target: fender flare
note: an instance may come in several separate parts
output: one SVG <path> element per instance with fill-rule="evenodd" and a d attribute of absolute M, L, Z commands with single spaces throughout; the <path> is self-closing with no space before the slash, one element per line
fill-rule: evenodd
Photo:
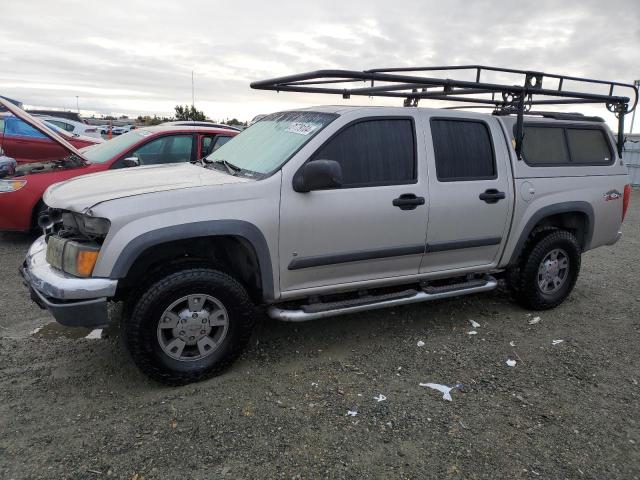
<path fill-rule="evenodd" d="M 582 247 L 584 251 L 589 250 L 593 234 L 594 224 L 594 210 L 590 203 L 583 201 L 572 201 L 554 204 L 543 207 L 538 210 L 530 217 L 520 235 L 517 243 L 512 253 L 509 261 L 509 265 L 513 265 L 518 259 L 530 234 L 538 223 L 545 218 L 551 216 L 564 213 L 581 213 L 586 215 L 587 219 L 587 223 Z"/>
<path fill-rule="evenodd" d="M 265 300 L 273 300 L 275 296 L 272 268 L 270 252 L 265 238 L 261 231 L 253 224 L 245 221 L 235 220 L 211 220 L 164 227 L 143 233 L 129 242 L 121 252 L 111 271 L 110 278 L 119 279 L 125 277 L 133 264 L 142 253 L 151 247 L 173 241 L 202 237 L 221 236 L 233 236 L 242 237 L 253 246 L 259 263 L 262 291 Z"/>

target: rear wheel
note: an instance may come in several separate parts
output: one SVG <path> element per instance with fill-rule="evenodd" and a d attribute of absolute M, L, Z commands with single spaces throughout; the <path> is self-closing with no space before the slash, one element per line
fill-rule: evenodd
<path fill-rule="evenodd" d="M 178 385 L 202 380 L 220 373 L 238 357 L 250 337 L 254 322 L 254 307 L 246 291 L 241 284 L 227 274 L 212 269 L 190 268 L 166 275 L 144 290 L 132 306 L 130 316 L 124 321 L 124 340 L 137 366 L 150 377 L 165 384 Z"/>
<path fill-rule="evenodd" d="M 581 250 L 574 236 L 569 232 L 562 230 L 554 230 L 535 239 L 526 250 L 517 268 L 508 275 L 508 280 L 515 299 L 524 307 L 537 310 L 553 308 L 563 302 L 573 290 L 579 273 L 581 262 Z"/>

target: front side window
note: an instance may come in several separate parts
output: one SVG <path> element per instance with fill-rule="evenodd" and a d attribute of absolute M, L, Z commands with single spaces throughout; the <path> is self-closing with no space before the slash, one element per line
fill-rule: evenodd
<path fill-rule="evenodd" d="M 326 143 L 313 155 L 312 160 L 334 160 L 341 165 L 343 180 L 343 187 L 352 187 L 409 183 L 416 180 L 416 166 L 414 128 L 412 120 L 404 119 L 377 119 L 363 121 L 347 126 Z"/>
<path fill-rule="evenodd" d="M 253 125 L 213 152 L 207 157 L 207 161 L 211 163 L 225 161 L 229 164 L 253 175 L 257 174 L 262 175 L 270 174 L 278 169 L 293 155 L 332 121 L 337 118 L 336 114 L 305 111 L 294 111 L 271 114 L 265 117 L 259 122 Z"/>
<path fill-rule="evenodd" d="M 152 134 L 151 132 L 144 129 L 140 129 L 115 137 L 108 141 L 83 148 L 81 151 L 88 160 L 93 163 L 105 163 L 125 152 L 136 144 Z"/>
<path fill-rule="evenodd" d="M 141 165 L 161 164 L 187 162 L 191 160 L 191 154 L 193 143 L 193 139 L 192 135 L 173 135 L 159 138 L 151 141 L 126 156 L 131 157 L 136 157 Z"/>
<path fill-rule="evenodd" d="M 46 122 L 50 123 L 56 126 L 69 132 L 73 132 L 74 130 L 74 126 L 68 123 L 55 120 L 46 120 Z"/>
<path fill-rule="evenodd" d="M 472 120 L 444 119 L 432 119 L 430 123 L 434 150 L 437 177 L 439 181 L 463 181 L 493 179 L 497 176 L 492 142 L 488 126 L 484 122 Z"/>

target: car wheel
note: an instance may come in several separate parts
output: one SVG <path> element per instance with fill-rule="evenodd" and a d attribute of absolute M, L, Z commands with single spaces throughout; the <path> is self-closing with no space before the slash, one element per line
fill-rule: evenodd
<path fill-rule="evenodd" d="M 31 229 L 32 233 L 42 232 L 42 228 L 39 224 L 39 220 L 40 216 L 47 212 L 48 208 L 46 204 L 40 199 L 34 208 L 32 216 Z"/>
<path fill-rule="evenodd" d="M 512 292 L 518 303 L 527 308 L 538 310 L 553 308 L 563 302 L 573 290 L 579 273 L 581 262 L 581 250 L 574 235 L 564 230 L 555 230 L 538 238 L 529 246 L 514 274 L 508 277 Z"/>
<path fill-rule="evenodd" d="M 239 356 L 250 337 L 255 318 L 254 307 L 244 287 L 234 278 L 217 270 L 201 268 L 191 268 L 172 273 L 158 280 L 143 291 L 133 306 L 123 328 L 124 341 L 136 364 L 146 375 L 159 382 L 170 385 L 179 385 L 199 381 L 219 374 Z"/>

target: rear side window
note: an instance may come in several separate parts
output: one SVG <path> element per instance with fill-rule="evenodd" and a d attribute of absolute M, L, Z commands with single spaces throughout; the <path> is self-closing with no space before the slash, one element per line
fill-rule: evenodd
<path fill-rule="evenodd" d="M 602 165 L 609 165 L 612 160 L 612 152 L 603 132 L 600 128 L 553 127 L 531 126 L 524 125 L 523 157 L 526 163 L 533 166 Z"/>
<path fill-rule="evenodd" d="M 534 165 L 539 164 L 564 164 L 569 163 L 569 155 L 565 139 L 563 128 L 538 127 L 524 127 L 523 155 L 527 163 Z"/>
<path fill-rule="evenodd" d="M 493 147 L 488 127 L 484 122 L 469 120 L 443 119 L 431 119 L 431 131 L 435 156 L 436 170 L 438 181 L 463 181 L 491 179 L 496 177 L 496 171 Z"/>
<path fill-rule="evenodd" d="M 570 154 L 572 163 L 581 164 L 610 164 L 612 157 L 611 152 L 602 130 L 598 129 L 584 129 L 568 128 L 566 131 Z"/>
<path fill-rule="evenodd" d="M 348 126 L 323 145 L 314 155 L 312 159 L 333 160 L 341 164 L 343 176 L 343 187 L 351 187 L 410 183 L 416 180 L 416 162 L 414 128 L 412 120 L 408 119 L 377 119 L 362 121 Z"/>

